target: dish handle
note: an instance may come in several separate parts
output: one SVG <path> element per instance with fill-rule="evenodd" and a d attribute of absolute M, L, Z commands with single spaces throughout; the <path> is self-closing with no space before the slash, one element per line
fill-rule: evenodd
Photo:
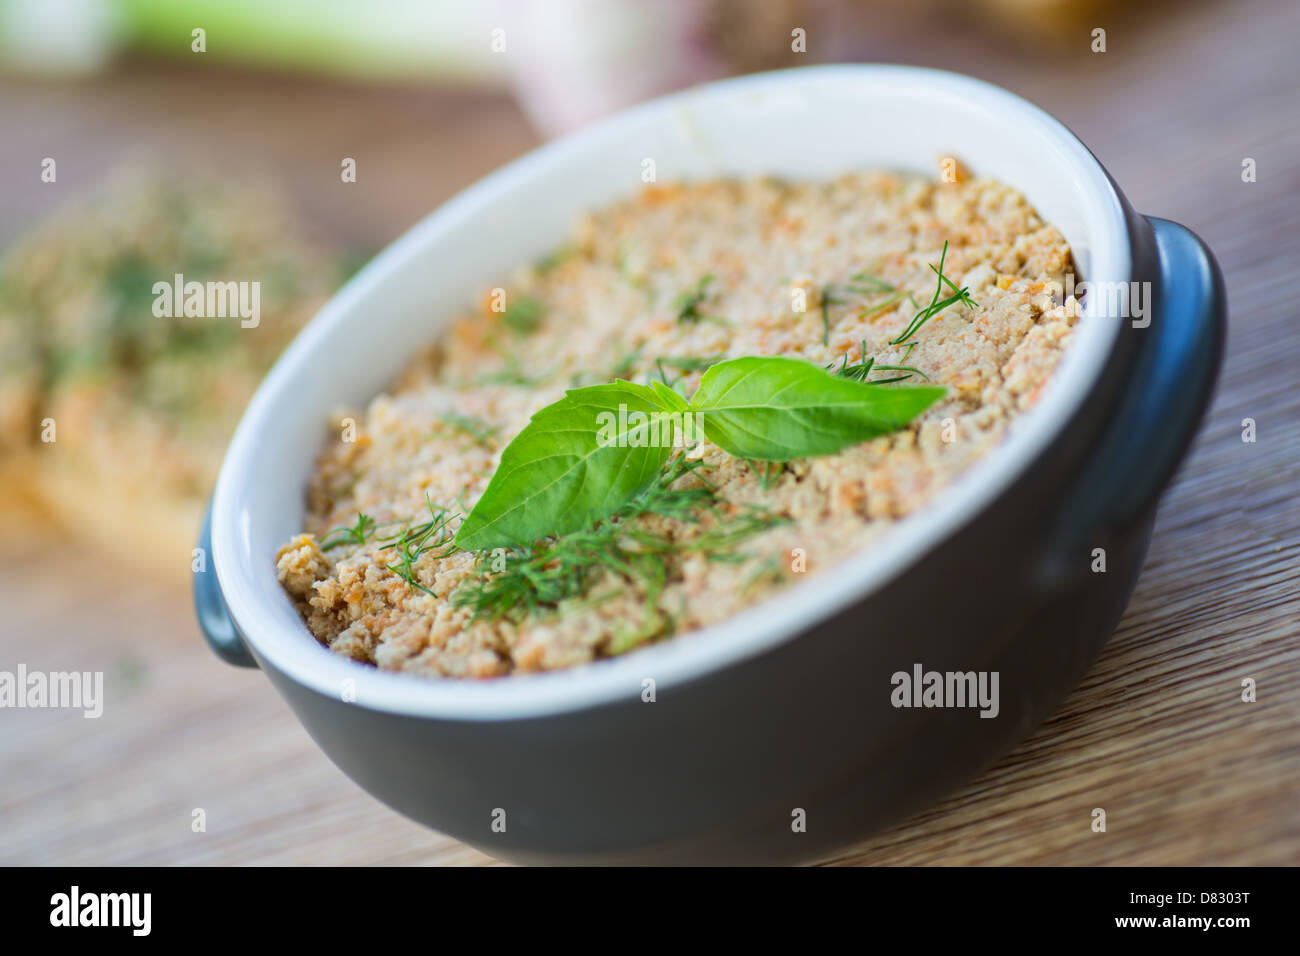
<path fill-rule="evenodd" d="M 240 637 L 228 612 L 212 561 L 211 536 L 211 502 L 204 514 L 198 545 L 203 559 L 202 570 L 194 570 L 193 598 L 199 626 L 211 650 L 222 660 L 234 666 L 256 668 L 258 664 Z"/>
<path fill-rule="evenodd" d="M 1096 451 L 1067 494 L 1060 531 L 1044 565 L 1049 577 L 1070 576 L 1090 563 L 1092 548 L 1105 545 L 1112 532 L 1122 533 L 1150 511 L 1186 453 L 1208 407 L 1221 364 L 1226 328 L 1226 298 L 1222 274 L 1210 250 L 1197 235 L 1179 223 L 1147 216 L 1157 265 L 1147 327 L 1134 329 L 1134 334 L 1151 337 L 1141 345 L 1128 383 L 1111 415 L 1109 427 L 1097 443 Z"/>

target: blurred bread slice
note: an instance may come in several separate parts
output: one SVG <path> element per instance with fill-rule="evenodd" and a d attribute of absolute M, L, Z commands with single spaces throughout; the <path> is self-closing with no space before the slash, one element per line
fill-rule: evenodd
<path fill-rule="evenodd" d="M 344 278 L 352 259 L 312 238 L 272 190 L 261 184 L 185 180 L 173 173 L 146 171 L 119 175 L 97 192 L 70 205 L 5 252 L 0 267 L 0 493 L 9 508 L 46 516 L 92 549 L 178 579 L 188 573 L 201 515 L 231 434 L 248 400 L 275 358 Z M 239 317 L 157 317 L 153 311 L 155 282 L 172 282 L 178 272 L 187 281 L 260 282 L 260 320 L 255 328 L 243 328 Z"/>

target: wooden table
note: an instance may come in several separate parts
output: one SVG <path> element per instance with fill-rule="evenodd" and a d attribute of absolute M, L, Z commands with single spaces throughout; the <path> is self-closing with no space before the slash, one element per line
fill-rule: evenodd
<path fill-rule="evenodd" d="M 900 59 L 977 74 L 1022 93 L 1062 118 L 1093 148 L 1140 210 L 1182 221 L 1207 238 L 1225 270 L 1233 321 L 1222 385 L 1194 452 L 1164 499 L 1146 569 L 1125 619 L 1097 664 L 1054 717 L 1000 764 L 932 809 L 833 858 L 839 864 L 1251 864 L 1300 862 L 1300 345 L 1292 280 L 1300 232 L 1300 75 L 1293 60 L 1300 5 L 1263 1 L 1160 6 L 1151 17 L 1108 24 L 1108 53 L 1091 54 L 1085 30 L 1074 50 L 1013 50 L 962 23 L 940 28 L 896 16 L 839 40 L 838 55 Z M 326 760 L 260 674 L 221 666 L 200 642 L 184 590 L 123 568 L 93 569 L 72 539 L 20 518 L 6 521 L 0 551 L 4 608 L 0 668 L 104 670 L 109 705 L 98 721 L 65 711 L 0 711 L 0 863 L 479 864 L 489 859 L 404 819 L 364 794 Z M 60 181 L 90 179 L 116 158 L 147 147 L 180 156 L 238 142 L 241 156 L 273 169 L 326 229 L 380 244 L 457 189 L 528 146 L 535 139 L 507 99 L 487 94 L 365 90 L 137 65 L 89 85 L 0 84 L 0 239 L 54 200 L 35 182 L 40 156 L 60 155 Z M 338 190 L 338 156 L 361 153 L 357 190 Z M 1091 832 L 1092 808 L 1107 809 L 1107 833 Z M 1243 158 L 1257 160 L 1258 182 L 1241 182 Z M 1258 702 L 1239 699 L 1246 676 L 1258 681 Z M 1241 421 L 1257 421 L 1258 442 L 1242 443 Z M 190 829 L 196 808 L 206 812 L 206 833 Z"/>

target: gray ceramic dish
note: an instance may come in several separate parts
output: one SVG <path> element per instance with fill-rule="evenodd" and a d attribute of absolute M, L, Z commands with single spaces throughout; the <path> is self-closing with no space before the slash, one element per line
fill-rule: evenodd
<path fill-rule="evenodd" d="M 639 107 L 532 153 L 460 194 L 383 253 L 329 303 L 270 373 L 240 425 L 224 463 L 202 543 L 213 559 L 194 584 L 200 624 L 217 654 L 231 663 L 260 666 L 326 753 L 353 779 L 391 807 L 497 857 L 526 862 L 771 862 L 812 859 L 919 809 L 1003 755 L 1048 717 L 1084 673 L 1118 622 L 1141 567 L 1159 495 L 1187 448 L 1205 409 L 1219 365 L 1225 315 L 1221 277 L 1206 247 L 1180 225 L 1136 215 L 1092 154 L 1058 122 L 1014 95 L 966 77 L 904 67 L 834 66 L 768 74 L 715 84 Z M 660 180 L 730 174 L 823 177 L 854 168 L 932 171 L 943 154 L 1018 187 L 1071 242 L 1081 273 L 1093 284 L 1151 283 L 1155 308 L 1140 322 L 1107 314 L 1105 296 L 1090 296 L 1087 316 L 1044 396 L 1001 448 L 873 549 L 713 628 L 586 668 L 489 682 L 430 681 L 368 669 L 326 651 L 312 639 L 274 579 L 274 550 L 300 529 L 304 487 L 330 410 L 374 396 L 475 291 L 556 243 L 576 213 L 638 189 L 644 158 L 653 158 Z M 999 673 L 999 714 L 988 720 L 971 708 L 895 708 L 893 674 L 925 670 Z M 1106 572 L 1092 571 L 1095 548 L 1106 551 Z"/>

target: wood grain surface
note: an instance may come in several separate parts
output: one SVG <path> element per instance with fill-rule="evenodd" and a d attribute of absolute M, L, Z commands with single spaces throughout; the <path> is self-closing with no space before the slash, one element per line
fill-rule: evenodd
<path fill-rule="evenodd" d="M 1089 53 L 1087 26 L 1070 49 L 1009 46 L 957 22 L 937 27 L 897 12 L 839 40 L 837 55 L 865 60 L 893 59 L 973 73 L 1018 91 L 1060 117 L 1095 151 L 1139 210 L 1183 222 L 1209 241 L 1225 271 L 1231 314 L 1227 361 L 1217 396 L 1196 446 L 1163 500 L 1147 565 L 1130 608 L 1102 657 L 1056 715 L 996 767 L 931 809 L 828 860 L 836 864 L 1289 864 L 1300 860 L 1300 336 L 1293 284 L 1300 236 L 1300 73 L 1294 62 L 1300 5 L 1279 0 L 1166 5 L 1107 26 L 1108 53 Z M 490 859 L 402 818 L 362 792 L 324 758 L 262 675 L 220 665 L 198 638 L 185 587 L 85 553 L 73 533 L 56 531 L 20 508 L 4 524 L 0 545 L 0 669 L 104 670 L 108 707 L 97 721 L 59 710 L 0 711 L 0 862 L 47 864 L 483 864 Z M 60 182 L 91 181 L 116 160 L 144 150 L 269 167 L 322 228 L 380 245 L 464 185 L 530 146 L 535 139 L 510 101 L 496 95 L 353 89 L 279 78 L 196 72 L 136 64 L 88 84 L 0 82 L 0 242 L 57 200 L 36 181 L 41 156 L 60 155 Z M 337 189 L 338 156 L 357 155 L 362 174 L 353 193 Z M 1241 680 L 1257 681 L 1258 702 L 1241 702 Z M 1107 833 L 1090 830 L 1095 806 L 1107 810 Z M 1257 161 L 1258 182 L 1241 181 L 1245 157 Z M 1242 419 L 1257 422 L 1258 441 L 1242 442 Z M 195 808 L 206 812 L 207 832 L 190 830 Z"/>

